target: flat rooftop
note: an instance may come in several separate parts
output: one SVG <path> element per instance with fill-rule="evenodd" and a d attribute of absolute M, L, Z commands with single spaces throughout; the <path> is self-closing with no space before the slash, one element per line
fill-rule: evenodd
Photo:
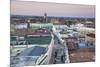
<path fill-rule="evenodd" d="M 18 56 L 11 60 L 11 64 L 12 62 L 11 66 L 14 67 L 27 66 L 31 66 L 35 65 L 38 59 L 41 55 L 45 54 L 47 50 L 45 49 L 48 47 L 35 46 L 33 47 L 27 48 L 18 55 Z M 12 57 L 11 56 L 11 58 L 12 58 Z M 14 63 L 13 64 L 13 62 L 14 62 Z"/>
<path fill-rule="evenodd" d="M 37 46 L 33 46 L 35 47 L 28 48 L 23 51 L 22 52 L 19 56 L 41 56 L 42 53 L 43 55 L 46 51 L 46 47 Z"/>
<path fill-rule="evenodd" d="M 71 63 L 82 62 L 90 62 L 95 61 L 95 49 L 91 48 L 92 49 L 86 48 L 82 49 L 78 49 L 73 51 L 69 51 L 69 55 L 70 61 Z"/>

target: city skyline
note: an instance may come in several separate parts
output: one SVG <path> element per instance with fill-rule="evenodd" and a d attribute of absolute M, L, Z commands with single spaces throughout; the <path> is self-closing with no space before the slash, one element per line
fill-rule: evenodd
<path fill-rule="evenodd" d="M 12 14 L 15 15 L 26 15 L 39 16 L 43 16 L 45 12 L 49 15 L 47 16 L 65 17 L 80 17 L 91 18 L 95 17 L 95 5 L 85 5 L 71 4 L 66 4 L 52 3 L 37 2 L 31 1 L 17 1 L 13 0 L 15 1 L 11 1 L 11 16 Z"/>

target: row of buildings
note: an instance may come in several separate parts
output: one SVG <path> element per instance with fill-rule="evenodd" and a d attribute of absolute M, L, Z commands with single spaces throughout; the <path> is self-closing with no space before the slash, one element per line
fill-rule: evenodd
<path fill-rule="evenodd" d="M 52 23 L 47 23 L 47 15 L 45 12 L 44 17 L 44 22 L 46 23 L 39 23 L 41 22 L 35 23 L 31 23 L 30 19 L 29 21 L 28 19 L 27 23 L 11 23 L 10 28 L 11 26 L 10 35 L 12 36 L 10 36 L 11 58 L 11 65 L 12 67 L 27 66 L 37 65 L 46 64 L 52 64 L 57 63 L 55 64 L 62 63 L 67 63 L 80 62 L 91 61 L 95 61 L 95 28 L 93 23 L 92 22 L 90 26 L 86 25 L 88 24 L 83 23 L 79 23 L 73 24 L 69 26 L 64 24 L 58 20 L 52 20 Z M 57 36 L 56 38 L 54 37 Z M 56 54 L 57 53 L 59 54 Z"/>

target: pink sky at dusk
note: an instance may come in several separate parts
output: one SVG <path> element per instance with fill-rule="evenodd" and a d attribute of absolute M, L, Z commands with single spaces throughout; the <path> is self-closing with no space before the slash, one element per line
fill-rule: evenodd
<path fill-rule="evenodd" d="M 95 17 L 95 5 L 80 5 L 70 4 L 66 4 L 52 3 L 37 2 L 31 1 L 17 1 L 13 0 L 15 1 L 11 1 L 11 14 L 22 15 L 28 15 L 39 16 L 43 16 L 44 12 L 47 12 L 48 16 L 54 16 L 69 17 Z"/>

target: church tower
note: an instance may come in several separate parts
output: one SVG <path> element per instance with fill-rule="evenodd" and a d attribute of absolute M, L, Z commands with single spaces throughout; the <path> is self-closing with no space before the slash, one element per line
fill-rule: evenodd
<path fill-rule="evenodd" d="M 49 22 L 47 20 L 47 13 L 45 11 L 44 16 L 44 23 L 45 23 Z"/>

